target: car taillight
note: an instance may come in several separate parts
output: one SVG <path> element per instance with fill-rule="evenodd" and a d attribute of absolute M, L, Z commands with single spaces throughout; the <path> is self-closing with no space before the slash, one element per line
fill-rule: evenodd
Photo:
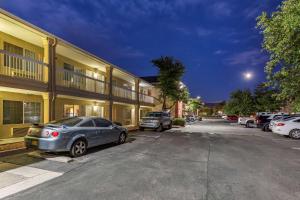
<path fill-rule="evenodd" d="M 51 133 L 52 137 L 58 137 L 59 136 L 59 132 L 56 131 Z"/>
<path fill-rule="evenodd" d="M 276 126 L 284 126 L 286 124 L 282 123 L 277 123 Z"/>

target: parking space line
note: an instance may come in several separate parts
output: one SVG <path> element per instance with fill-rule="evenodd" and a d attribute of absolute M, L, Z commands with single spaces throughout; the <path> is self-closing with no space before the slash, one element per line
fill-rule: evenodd
<path fill-rule="evenodd" d="M 296 150 L 300 150 L 300 147 L 292 147 L 292 149 Z"/>
<path fill-rule="evenodd" d="M 161 136 L 160 135 L 156 136 L 142 135 L 141 136 L 140 134 L 133 137 L 142 137 L 153 138 L 157 139 Z"/>
<path fill-rule="evenodd" d="M 22 167 L 17 170 L 6 171 L 5 173 L 10 174 L 16 174 L 20 175 L 24 177 L 24 180 L 21 181 L 11 185 L 4 187 L 0 189 L 0 199 L 4 198 L 8 196 L 12 195 L 30 188 L 60 176 L 64 173 L 52 172 L 54 171 L 43 170 L 31 167 L 30 166 L 31 170 L 27 168 L 24 173 L 23 171 L 22 173 L 22 169 L 25 169 L 24 167 L 22 168 Z M 30 171 L 30 177 L 25 174 L 29 171 Z"/>

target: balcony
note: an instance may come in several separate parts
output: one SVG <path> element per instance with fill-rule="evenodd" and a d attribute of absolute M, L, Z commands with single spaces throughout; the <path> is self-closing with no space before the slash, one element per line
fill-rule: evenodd
<path fill-rule="evenodd" d="M 124 87 L 113 85 L 112 89 L 112 93 L 114 97 L 118 97 L 131 100 L 136 100 L 136 93 L 135 91 Z"/>
<path fill-rule="evenodd" d="M 47 64 L 46 64 L 41 61 L 35 60 L 31 58 L 26 57 L 8 52 L 4 50 L 0 50 L 1 61 L 0 70 L 0 74 L 6 76 L 15 78 L 19 78 L 37 81 L 46 83 L 48 79 L 47 75 L 48 69 L 48 68 Z"/>
<path fill-rule="evenodd" d="M 139 94 L 139 98 L 140 102 L 152 104 L 154 104 L 155 100 L 154 97 L 144 94 Z"/>
<path fill-rule="evenodd" d="M 57 74 L 56 78 L 56 82 L 58 86 L 60 86 L 68 88 L 76 89 L 89 92 L 100 94 L 106 94 L 106 84 L 105 82 L 80 73 L 68 70 L 62 69 L 57 69 L 56 74 Z"/>

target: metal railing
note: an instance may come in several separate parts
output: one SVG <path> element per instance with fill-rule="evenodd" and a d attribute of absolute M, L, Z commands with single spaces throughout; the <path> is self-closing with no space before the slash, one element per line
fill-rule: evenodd
<path fill-rule="evenodd" d="M 86 91 L 102 94 L 106 94 L 106 84 L 105 82 L 88 76 L 80 73 L 71 71 L 69 70 L 61 69 L 57 69 L 56 72 L 56 81 L 57 85 L 70 88 L 73 88 Z"/>
<path fill-rule="evenodd" d="M 119 97 L 132 100 L 136 100 L 136 93 L 135 91 L 124 87 L 113 85 L 112 88 L 112 92 L 113 96 L 118 97 Z"/>
<path fill-rule="evenodd" d="M 14 77 L 22 78 L 39 81 L 43 82 L 47 82 L 48 78 L 45 76 L 47 71 L 48 71 L 48 67 L 46 63 L 16 54 L 10 53 L 8 51 L 4 50 L 0 50 L 1 61 L 0 68 L 0 74 L 7 76 Z"/>
<path fill-rule="evenodd" d="M 139 96 L 139 101 L 142 102 L 154 104 L 154 97 L 144 94 L 140 93 Z"/>

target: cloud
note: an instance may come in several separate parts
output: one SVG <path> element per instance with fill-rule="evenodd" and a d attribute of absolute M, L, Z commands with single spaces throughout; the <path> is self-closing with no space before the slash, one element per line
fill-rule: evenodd
<path fill-rule="evenodd" d="M 214 4 L 213 4 L 211 8 L 215 16 L 220 17 L 226 17 L 231 15 L 232 11 L 232 9 L 228 3 L 224 2 L 218 2 Z"/>
<path fill-rule="evenodd" d="M 267 61 L 267 57 L 266 55 L 262 53 L 260 49 L 253 49 L 249 50 L 235 54 L 228 58 L 226 61 L 229 65 L 236 66 L 254 66 L 252 67 L 259 66 L 263 66 Z"/>
<path fill-rule="evenodd" d="M 197 27 L 196 30 L 196 32 L 199 37 L 203 37 L 211 35 L 213 32 L 212 30 L 202 27 Z"/>
<path fill-rule="evenodd" d="M 220 50 L 216 50 L 214 53 L 215 55 L 219 55 L 227 53 L 226 52 L 226 51 L 219 49 Z"/>
<path fill-rule="evenodd" d="M 174 30 L 179 32 L 185 35 L 190 35 L 191 33 L 190 29 L 188 28 L 183 27 L 179 26 L 174 26 L 173 28 Z"/>

